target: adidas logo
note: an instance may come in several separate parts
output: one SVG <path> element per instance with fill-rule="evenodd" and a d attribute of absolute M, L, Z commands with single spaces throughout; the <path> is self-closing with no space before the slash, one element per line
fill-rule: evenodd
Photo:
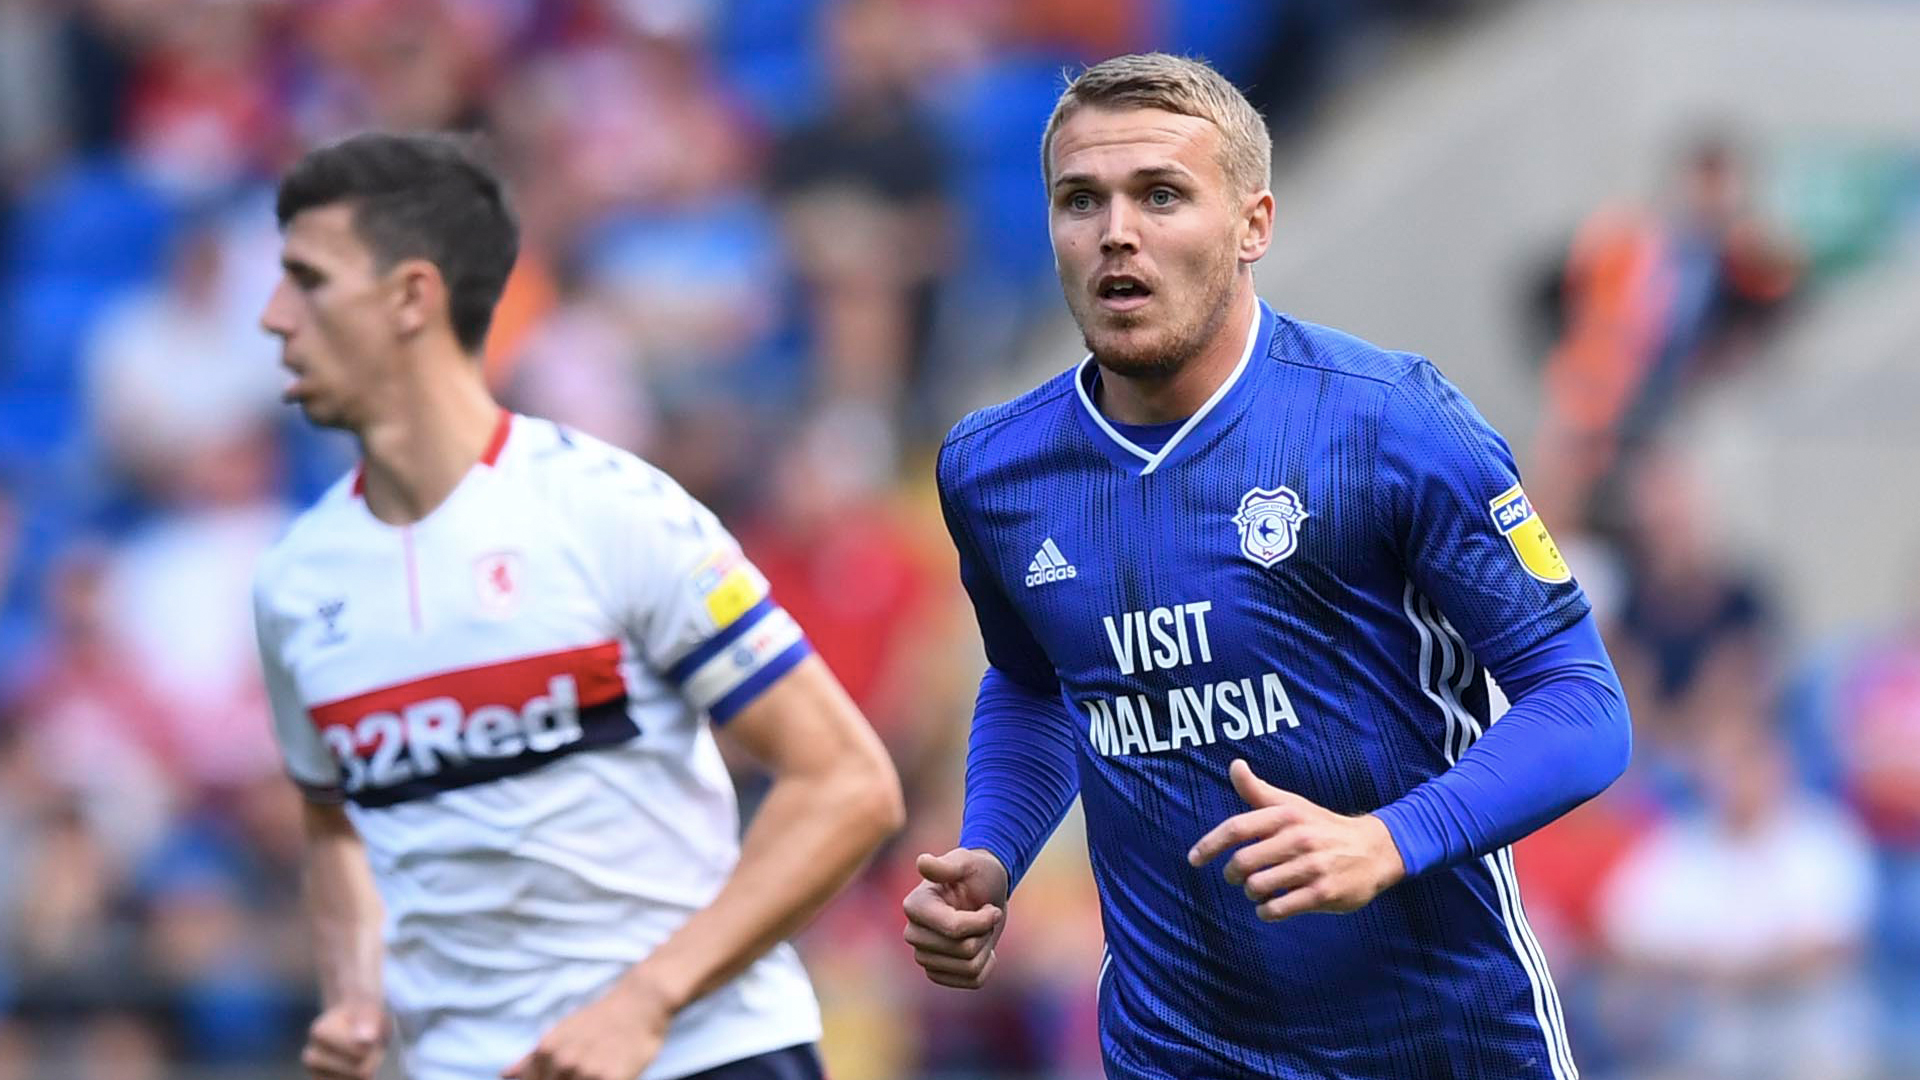
<path fill-rule="evenodd" d="M 1025 582 L 1028 588 L 1050 582 L 1071 579 L 1077 576 L 1077 570 L 1064 556 L 1050 536 L 1044 542 L 1029 565 Z"/>

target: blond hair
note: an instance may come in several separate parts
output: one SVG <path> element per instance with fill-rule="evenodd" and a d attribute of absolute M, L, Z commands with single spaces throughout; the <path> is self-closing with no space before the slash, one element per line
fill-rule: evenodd
<path fill-rule="evenodd" d="M 1211 67 L 1195 59 L 1157 52 L 1119 56 L 1097 63 L 1072 80 L 1058 98 L 1045 130 L 1041 148 L 1044 179 L 1050 190 L 1053 179 L 1051 145 L 1057 129 L 1074 113 L 1086 106 L 1115 109 L 1152 108 L 1212 122 L 1221 134 L 1220 163 L 1228 183 L 1244 195 L 1267 189 L 1271 179 L 1271 138 L 1264 120 L 1238 89 Z"/>

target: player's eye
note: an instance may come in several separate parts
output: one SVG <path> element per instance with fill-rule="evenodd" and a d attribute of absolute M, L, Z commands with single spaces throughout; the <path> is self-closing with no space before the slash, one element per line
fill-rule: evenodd
<path fill-rule="evenodd" d="M 1065 201 L 1066 208 L 1077 213 L 1089 212 L 1095 208 L 1096 201 L 1090 193 L 1083 191 L 1077 191 L 1068 195 Z"/>
<path fill-rule="evenodd" d="M 1156 187 L 1148 193 L 1147 202 L 1149 206 L 1157 208 L 1167 208 L 1179 200 L 1179 193 L 1170 188 L 1164 187 Z"/>

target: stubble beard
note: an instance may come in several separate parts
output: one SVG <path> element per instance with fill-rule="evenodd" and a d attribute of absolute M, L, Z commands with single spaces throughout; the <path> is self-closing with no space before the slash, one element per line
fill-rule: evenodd
<path fill-rule="evenodd" d="M 1108 316 L 1095 305 L 1075 311 L 1085 346 L 1101 368 L 1121 377 L 1151 381 L 1165 381 L 1177 375 L 1213 338 L 1226 318 L 1237 260 L 1228 258 L 1202 285 L 1197 302 L 1181 314 L 1179 320 L 1158 333 L 1139 331 L 1152 325 L 1146 314 L 1127 312 L 1116 318 Z"/>

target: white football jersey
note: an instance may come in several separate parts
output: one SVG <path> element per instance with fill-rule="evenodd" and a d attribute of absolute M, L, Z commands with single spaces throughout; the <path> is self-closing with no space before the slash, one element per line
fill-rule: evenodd
<path fill-rule="evenodd" d="M 421 1080 L 492 1076 L 527 1052 L 555 1022 L 599 995 L 717 894 L 738 859 L 738 814 L 733 790 L 707 721 L 724 722 L 809 653 L 807 641 L 717 519 L 664 474 L 631 455 L 543 420 L 504 414 L 492 445 L 441 506 L 413 526 L 386 525 L 367 510 L 356 474 L 337 483 L 262 560 L 255 585 L 256 623 L 278 739 L 289 771 L 311 798 L 343 801 L 365 844 L 385 907 L 385 987 L 409 1077 Z M 647 1080 L 662 1080 L 820 1037 L 818 1005 L 795 953 L 782 944 L 735 980 L 680 1012 Z"/>

